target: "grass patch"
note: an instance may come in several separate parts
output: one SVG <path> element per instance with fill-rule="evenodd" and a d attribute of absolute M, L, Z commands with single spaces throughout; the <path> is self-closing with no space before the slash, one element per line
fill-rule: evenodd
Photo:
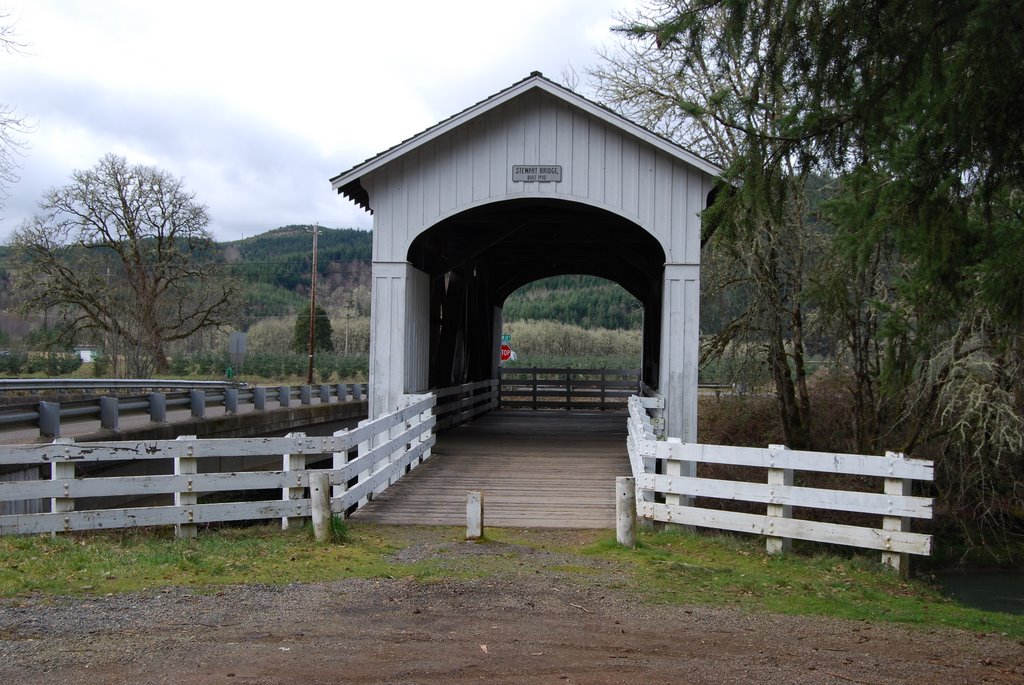
<path fill-rule="evenodd" d="M 926 628 L 951 627 L 1024 638 L 1024 616 L 979 611 L 958 604 L 927 583 L 900 579 L 871 558 L 817 552 L 767 557 L 757 539 L 667 531 L 641 534 L 636 551 L 619 548 L 610 532 L 489 529 L 486 545 L 464 541 L 462 528 L 390 527 L 344 522 L 345 543 L 318 544 L 304 527 L 282 531 L 274 526 L 203 531 L 196 539 L 177 540 L 168 529 L 27 537 L 0 537 L 0 596 L 101 594 L 131 592 L 170 586 L 187 586 L 207 593 L 226 585 L 249 583 L 278 584 L 360 578 L 409 578 L 429 582 L 491 577 L 539 577 L 554 583 L 599 584 L 637 594 L 645 601 L 673 604 L 723 606 L 796 615 L 823 615 L 849 619 L 894 622 Z"/>
<path fill-rule="evenodd" d="M 951 627 L 1024 637 L 1024 617 L 973 609 L 960 605 L 926 582 L 901 579 L 872 558 L 818 553 L 810 556 L 802 554 L 765 555 L 761 541 L 737 537 L 708 535 L 669 530 L 641 534 L 636 551 L 618 547 L 613 537 L 586 547 L 585 553 L 632 565 L 640 592 L 651 601 L 668 603 L 725 606 L 795 615 L 822 615 L 855 620 L 877 620 L 929 627 Z"/>

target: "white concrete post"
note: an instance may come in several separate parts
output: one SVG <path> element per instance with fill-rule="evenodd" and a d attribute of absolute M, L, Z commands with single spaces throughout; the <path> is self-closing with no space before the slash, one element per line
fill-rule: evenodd
<path fill-rule="evenodd" d="M 466 540 L 472 540 L 481 539 L 484 535 L 484 493 L 481 491 L 469 491 L 467 494 L 467 521 Z"/>
<path fill-rule="evenodd" d="M 332 515 L 330 499 L 330 474 L 322 471 L 315 471 L 310 474 L 309 478 L 312 519 L 315 539 L 319 542 L 324 542 L 328 540 Z"/>
<path fill-rule="evenodd" d="M 636 527 L 637 519 L 635 478 L 623 476 L 616 478 L 616 537 L 618 544 L 634 549 L 636 545 Z"/>

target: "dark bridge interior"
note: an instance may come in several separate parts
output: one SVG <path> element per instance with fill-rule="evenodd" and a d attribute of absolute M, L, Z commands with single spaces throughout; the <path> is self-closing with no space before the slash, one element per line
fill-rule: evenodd
<path fill-rule="evenodd" d="M 430 387 L 440 387 L 492 378 L 495 351 L 493 347 L 494 307 L 501 307 L 508 296 L 521 286 L 544 277 L 571 274 L 595 275 L 618 283 L 640 301 L 644 307 L 643 380 L 650 385 L 657 385 L 661 322 L 660 317 L 665 254 L 657 240 L 635 224 L 615 214 L 586 205 L 559 200 L 527 199 L 495 203 L 464 211 L 439 223 L 414 239 L 407 258 L 414 267 L 430 275 Z"/>

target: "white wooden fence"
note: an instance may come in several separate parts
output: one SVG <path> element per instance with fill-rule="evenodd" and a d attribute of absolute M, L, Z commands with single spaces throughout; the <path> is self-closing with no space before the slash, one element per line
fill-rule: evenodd
<path fill-rule="evenodd" d="M 932 498 L 910 496 L 912 481 L 933 481 L 933 463 L 890 452 L 885 457 L 798 451 L 775 445 L 761 449 L 684 443 L 677 439 L 658 440 L 647 410 L 656 411 L 663 405 L 660 398 L 634 396 L 629 399 L 628 450 L 637 488 L 637 516 L 655 521 L 765 535 L 769 554 L 784 550 L 792 539 L 838 544 L 882 551 L 882 562 L 898 570 L 907 571 L 906 554 L 930 555 L 931 536 L 908 531 L 910 518 L 932 518 Z M 794 486 L 793 471 L 872 477 L 881 481 L 881 492 L 863 492 Z M 881 528 L 874 528 L 793 518 L 793 507 L 881 516 Z M 764 468 L 767 474 L 765 482 L 745 482 L 697 477 L 697 463 Z M 763 504 L 767 507 L 764 514 L 693 507 L 695 497 Z"/>
<path fill-rule="evenodd" d="M 0 534 L 23 534 L 175 524 L 180 537 L 195 536 L 197 525 L 216 522 L 281 518 L 284 528 L 311 515 L 311 504 L 307 491 L 310 473 L 328 471 L 332 487 L 331 510 L 339 515 L 363 504 L 429 457 L 435 441 L 434 394 L 406 396 L 406 406 L 396 412 L 327 437 L 307 437 L 299 433 L 280 438 L 219 439 L 74 443 L 72 439 L 61 439 L 46 445 L 0 445 L 0 465 L 50 466 L 50 479 L 0 482 L 0 501 L 50 499 L 50 512 L 0 515 Z M 76 478 L 75 465 L 88 462 L 118 462 L 163 459 L 174 471 L 163 475 Z M 174 504 L 90 509 L 75 507 L 85 498 L 150 498 L 161 495 Z M 200 502 L 205 494 L 276 489 L 281 498 L 258 501 L 226 502 Z M 280 469 L 253 471 L 245 470 L 245 461 L 265 462 L 268 456 L 280 458 Z M 228 472 L 217 471 L 222 458 L 241 463 L 243 468 Z M 311 470 L 312 463 L 329 461 L 328 469 Z"/>

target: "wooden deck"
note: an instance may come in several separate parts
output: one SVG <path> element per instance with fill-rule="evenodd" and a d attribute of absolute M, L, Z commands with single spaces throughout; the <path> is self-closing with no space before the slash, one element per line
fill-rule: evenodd
<path fill-rule="evenodd" d="M 505 410 L 492 412 L 471 423 L 440 433 L 432 457 L 353 515 L 353 520 L 393 524 L 466 525 L 466 491 L 484 491 L 484 527 L 614 528 L 614 477 L 631 474 L 626 448 L 626 414 L 617 412 L 554 412 Z"/>

